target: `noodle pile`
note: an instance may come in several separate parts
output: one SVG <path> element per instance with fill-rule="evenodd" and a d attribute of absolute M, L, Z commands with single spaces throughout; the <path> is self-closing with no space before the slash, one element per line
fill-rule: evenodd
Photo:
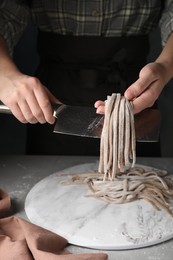
<path fill-rule="evenodd" d="M 78 183 L 82 184 L 85 183 L 89 186 L 90 194 L 88 196 L 103 200 L 109 203 L 124 203 L 140 199 L 144 199 L 151 203 L 156 209 L 163 209 L 173 216 L 170 204 L 170 200 L 173 199 L 173 178 L 164 171 L 153 169 L 148 170 L 147 167 L 145 169 L 141 167 L 134 167 L 136 160 L 136 154 L 135 143 L 136 145 L 134 122 L 134 118 L 131 103 L 119 94 L 113 94 L 109 96 L 105 103 L 105 116 L 100 145 L 100 159 L 97 173 L 89 173 L 72 176 L 70 183 Z"/>

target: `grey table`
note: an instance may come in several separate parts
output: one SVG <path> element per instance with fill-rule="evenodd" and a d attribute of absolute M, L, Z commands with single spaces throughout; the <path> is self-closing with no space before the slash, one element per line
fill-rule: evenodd
<path fill-rule="evenodd" d="M 10 194 L 12 201 L 12 214 L 22 217 L 27 219 L 24 209 L 24 204 L 26 195 L 35 184 L 42 179 L 47 176 L 58 171 L 78 164 L 94 162 L 100 158 L 95 157 L 73 156 L 28 156 L 22 155 L 16 156 L 10 156 L 0 155 L 0 187 L 5 190 Z M 106 251 L 109 257 L 108 260 L 132 260 L 136 259 L 145 260 L 173 260 L 173 239 L 169 240 L 169 241 L 153 246 L 145 248 L 129 250 L 115 251 Z M 171 173 L 173 173 L 173 158 L 144 158 L 140 157 L 142 158 L 137 158 L 137 163 L 151 166 L 162 169 L 166 169 Z M 84 252 L 94 252 L 97 250 L 90 249 L 69 245 L 68 248 L 71 252 L 77 253 Z"/>

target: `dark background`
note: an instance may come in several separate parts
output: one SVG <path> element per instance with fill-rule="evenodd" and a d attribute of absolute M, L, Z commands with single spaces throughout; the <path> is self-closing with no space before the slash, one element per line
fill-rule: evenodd
<path fill-rule="evenodd" d="M 0 114 L 0 154 L 25 154 L 26 127 L 26 125 L 19 122 L 11 115 Z M 173 82 L 172 80 L 163 91 L 159 99 L 159 108 L 162 114 L 162 120 L 160 136 L 161 142 L 161 151 L 163 157 L 173 157 L 173 92 L 172 88 Z M 21 39 L 15 48 L 14 53 L 14 59 L 21 71 L 29 75 L 33 75 L 38 63 L 38 58 L 36 50 L 36 39 L 37 31 L 35 27 L 30 23 L 24 33 Z M 153 61 L 157 56 L 160 52 L 161 48 L 160 34 L 158 29 L 151 34 L 150 38 L 151 46 L 151 50 L 147 61 Z"/>

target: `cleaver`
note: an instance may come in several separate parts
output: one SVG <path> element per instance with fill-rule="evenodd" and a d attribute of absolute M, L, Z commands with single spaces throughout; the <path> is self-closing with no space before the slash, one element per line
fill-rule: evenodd
<path fill-rule="evenodd" d="M 89 107 L 73 106 L 61 104 L 57 109 L 54 109 L 54 116 L 57 118 L 54 129 L 54 132 L 57 133 L 72 135 L 87 137 L 96 138 L 100 138 L 101 136 L 104 120 L 104 115 L 96 114 L 96 109 L 93 107 Z M 156 109 L 152 109 L 148 108 L 139 113 L 134 116 L 135 123 L 136 141 L 141 142 L 158 142 L 159 140 L 160 127 L 161 119 L 161 115 L 160 111 Z"/>
<path fill-rule="evenodd" d="M 86 137 L 96 138 L 100 138 L 101 136 L 104 120 L 104 115 L 96 114 L 96 110 L 94 107 L 78 106 L 74 106 L 62 104 L 58 104 L 53 106 L 53 114 L 57 119 L 54 128 L 54 132 L 56 133 Z M 160 129 L 161 115 L 160 111 L 156 109 L 149 109 L 144 110 L 138 114 L 134 115 L 135 123 L 136 141 L 141 142 L 158 142 L 159 138 Z M 11 114 L 10 109 L 6 106 L 0 103 L 0 113 L 4 113 Z"/>

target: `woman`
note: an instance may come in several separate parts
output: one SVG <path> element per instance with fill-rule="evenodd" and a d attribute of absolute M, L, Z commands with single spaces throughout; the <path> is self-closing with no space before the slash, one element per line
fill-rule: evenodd
<path fill-rule="evenodd" d="M 115 92 L 120 92 L 133 102 L 134 114 L 154 104 L 166 84 L 173 77 L 173 52 L 172 48 L 173 40 L 172 28 L 173 1 L 160 1 L 156 0 L 144 1 L 113 1 L 71 1 L 67 0 L 41 1 L 36 0 L 28 1 L 30 6 L 24 1 L 17 1 L 3 0 L 0 6 L 0 32 L 1 36 L 0 47 L 0 100 L 9 107 L 18 120 L 24 123 L 29 122 L 28 129 L 28 153 L 65 154 L 99 154 L 99 140 L 95 140 L 52 134 L 52 125 L 55 120 L 52 114 L 52 104 L 60 102 L 73 105 L 95 105 L 98 113 L 104 112 L 104 102 L 96 100 L 105 100 L 107 96 Z M 14 64 L 9 54 L 18 40 L 28 21 L 30 13 L 35 24 L 38 28 L 38 39 L 37 46 L 40 57 L 40 64 L 36 72 L 36 77 L 23 75 Z M 148 34 L 160 24 L 164 49 L 154 63 L 146 64 L 146 59 L 149 49 Z M 154 146 L 154 152 L 158 148 Z M 146 152 L 142 151 L 139 155 Z"/>

